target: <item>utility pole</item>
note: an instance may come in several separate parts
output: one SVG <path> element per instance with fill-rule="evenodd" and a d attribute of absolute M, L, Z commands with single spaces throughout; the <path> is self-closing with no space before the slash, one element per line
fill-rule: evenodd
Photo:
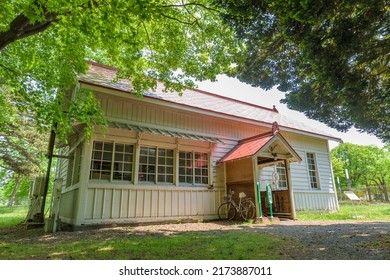
<path fill-rule="evenodd" d="M 340 182 L 339 177 L 337 177 L 337 181 L 339 192 L 339 200 L 342 201 L 342 194 Z"/>

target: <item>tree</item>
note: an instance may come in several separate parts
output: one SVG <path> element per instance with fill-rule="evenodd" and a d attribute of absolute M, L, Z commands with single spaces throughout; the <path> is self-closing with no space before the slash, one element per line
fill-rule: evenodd
<path fill-rule="evenodd" d="M 371 175 L 371 180 L 377 185 L 379 189 L 382 193 L 385 201 L 389 202 L 390 201 L 387 187 L 390 182 L 390 151 L 387 149 L 377 149 L 376 153 L 376 157 L 372 160 L 374 160 L 375 168 L 373 168 Z"/>
<path fill-rule="evenodd" d="M 385 141 L 390 141 L 390 89 L 389 76 L 390 54 L 390 4 L 389 0 L 307 0 L 303 1 L 267 0 L 214 0 L 223 9 L 222 16 L 225 22 L 234 29 L 237 35 L 243 41 L 244 49 L 236 58 L 236 67 L 229 74 L 251 85 L 269 89 L 275 86 L 286 94 L 284 101 L 292 109 L 304 112 L 306 116 L 323 122 L 341 131 L 345 131 L 354 126 L 358 129 L 375 135 Z"/>
<path fill-rule="evenodd" d="M 7 105 L 8 113 L 3 119 L 1 126 L 0 137 L 0 154 L 1 158 L 0 165 L 1 170 L 6 170 L 1 178 L 6 178 L 3 183 L 8 191 L 5 192 L 9 199 L 8 204 L 9 208 L 13 205 L 21 185 L 28 186 L 28 182 L 25 180 L 30 180 L 35 176 L 42 172 L 43 163 L 45 162 L 45 154 L 47 147 L 47 136 L 37 130 L 35 120 L 33 115 L 18 113 L 16 102 L 12 101 L 8 92 L 4 88 L 2 91 L 2 99 L 6 101 Z"/>
<path fill-rule="evenodd" d="M 343 143 L 331 150 L 332 162 L 334 165 L 334 176 L 341 178 L 341 182 L 345 187 L 346 183 L 344 170 L 348 169 L 352 187 L 365 186 L 367 190 L 370 201 L 371 199 L 371 187 L 374 183 L 378 187 L 382 194 L 385 201 L 389 201 L 387 186 L 390 184 L 390 154 L 387 148 L 381 148 L 374 146 L 369 146 L 357 145 L 349 143 Z"/>
<path fill-rule="evenodd" d="M 63 113 L 63 107 L 72 85 L 76 84 L 78 74 L 83 73 L 87 70 L 87 58 L 119 68 L 119 77 L 130 79 L 135 94 L 156 87 L 156 79 L 164 82 L 167 90 L 180 90 L 186 87 L 194 87 L 194 80 L 215 79 L 216 75 L 225 71 L 230 64 L 231 58 L 228 54 L 236 52 L 236 40 L 228 27 L 222 25 L 219 20 L 219 13 L 204 0 L 194 2 L 184 1 L 144 0 L 31 0 L 27 1 L 16 0 L 3 3 L 0 12 L 0 88 L 6 87 L 13 95 L 13 100 L 22 100 L 24 105 L 34 109 L 37 122 L 40 127 L 53 127 L 52 123 L 57 123 L 60 137 L 65 139 L 75 121 L 86 123 L 89 133 L 94 123 L 105 123 L 92 94 L 86 92 L 77 96 L 81 98 L 67 105 L 67 110 Z"/>

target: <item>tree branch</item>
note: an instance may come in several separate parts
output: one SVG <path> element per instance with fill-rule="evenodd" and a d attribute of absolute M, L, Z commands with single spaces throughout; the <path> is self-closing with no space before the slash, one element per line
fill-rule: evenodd
<path fill-rule="evenodd" d="M 8 45 L 16 41 L 35 34 L 42 32 L 51 26 L 53 22 L 57 21 L 57 15 L 53 13 L 45 12 L 44 16 L 45 20 L 41 22 L 34 24 L 31 23 L 30 19 L 23 15 L 24 14 L 19 14 L 10 24 L 10 29 L 4 32 L 0 32 L 0 51 Z"/>
<path fill-rule="evenodd" d="M 189 22 L 183 21 L 177 18 L 172 17 L 164 14 L 165 13 L 160 13 L 163 17 L 173 20 L 174 20 L 180 23 L 188 25 L 194 25 L 196 24 L 198 20 L 193 20 L 195 21 Z"/>
<path fill-rule="evenodd" d="M 189 6 L 198 6 L 204 8 L 204 9 L 220 13 L 222 12 L 214 8 L 209 7 L 203 4 L 199 3 L 191 2 L 193 3 L 172 4 L 170 5 L 162 5 L 158 7 L 165 8 L 185 8 Z"/>

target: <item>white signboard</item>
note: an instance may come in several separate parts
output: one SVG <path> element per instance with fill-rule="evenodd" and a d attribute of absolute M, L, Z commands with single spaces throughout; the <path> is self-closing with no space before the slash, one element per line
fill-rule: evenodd
<path fill-rule="evenodd" d="M 344 191 L 344 193 L 350 200 L 355 201 L 360 201 L 360 199 L 354 192 L 350 191 Z"/>

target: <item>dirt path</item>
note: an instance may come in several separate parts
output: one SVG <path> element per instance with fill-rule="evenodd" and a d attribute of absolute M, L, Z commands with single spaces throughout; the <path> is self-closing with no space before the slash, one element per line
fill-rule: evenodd
<path fill-rule="evenodd" d="M 191 231 L 211 231 L 240 230 L 244 232 L 255 232 L 272 235 L 293 242 L 288 242 L 282 255 L 282 259 L 291 259 L 308 260 L 312 259 L 333 260 L 351 259 L 356 260 L 390 260 L 390 222 L 334 221 L 283 221 L 277 224 L 267 225 L 254 225 L 220 222 L 151 225 L 114 226 L 102 228 L 85 227 L 72 232 L 64 231 L 49 234 L 45 234 L 42 229 L 25 230 L 22 226 L 10 229 L 0 229 L 0 241 L 13 240 L 27 245 L 41 242 L 50 243 L 96 239 L 126 238 L 129 234 L 142 235 L 165 235 L 178 234 Z"/>
<path fill-rule="evenodd" d="M 163 232 L 166 234 L 172 234 L 189 231 L 217 230 L 242 230 L 250 232 L 256 232 L 273 235 L 284 239 L 293 241 L 284 254 L 285 259 L 311 260 L 309 259 L 336 260 L 350 259 L 357 260 L 390 260 L 390 222 L 336 221 L 283 221 L 277 224 L 265 225 L 231 224 L 219 222 L 211 223 L 197 223 L 166 225 L 161 225 L 139 226 L 134 228 L 137 232 L 146 234 L 149 233 Z"/>

